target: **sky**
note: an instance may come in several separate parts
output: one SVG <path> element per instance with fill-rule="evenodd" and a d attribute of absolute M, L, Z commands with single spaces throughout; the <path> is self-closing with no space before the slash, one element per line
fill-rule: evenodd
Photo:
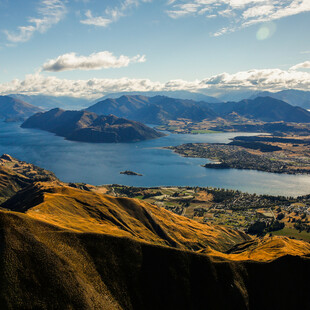
<path fill-rule="evenodd" d="M 310 91 L 310 0 L 113 0 L 0 0 L 0 94 L 18 93 L 27 94 L 66 95 L 80 97 L 95 98 L 109 92 L 132 91 L 188 90 L 208 94 L 233 90 L 264 90 L 277 91 L 290 88 Z"/>

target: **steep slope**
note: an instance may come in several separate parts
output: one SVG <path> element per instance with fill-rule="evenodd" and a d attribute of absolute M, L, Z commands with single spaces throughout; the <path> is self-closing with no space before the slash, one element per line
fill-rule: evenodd
<path fill-rule="evenodd" d="M 41 109 L 37 107 L 18 99 L 10 97 L 11 96 L 0 96 L 0 118 L 3 118 L 7 120 L 22 120 L 40 111 L 41 111 Z"/>
<path fill-rule="evenodd" d="M 106 116 L 98 116 L 97 114 L 85 111 L 66 111 L 59 109 L 53 109 L 44 113 L 38 113 L 26 120 L 22 125 L 23 128 L 36 128 L 52 132 L 69 140 L 100 143 L 127 142 L 132 142 L 157 138 L 165 135 L 159 132 L 158 132 L 143 124 L 125 119 L 116 117 L 112 115 Z"/>
<path fill-rule="evenodd" d="M 300 257 L 284 257 L 268 263 L 246 262 L 233 262 L 225 260 L 214 260 L 207 256 L 165 247 L 156 246 L 131 239 L 97 234 L 77 233 L 65 231 L 54 226 L 17 213 L 0 211 L 1 242 L 0 263 L 0 305 L 1 309 L 128 309 L 196 309 L 306 309 L 310 307 L 307 287 L 309 271 L 309 259 Z M 291 267 L 294 272 L 288 272 Z"/>
<path fill-rule="evenodd" d="M 117 116 L 133 119 L 145 123 L 159 124 L 171 120 L 175 120 L 179 118 L 186 118 L 195 121 L 199 121 L 203 119 L 216 117 L 216 113 L 209 108 L 208 104 L 200 102 L 196 102 L 192 100 L 178 99 L 162 96 L 147 97 L 143 96 L 123 96 L 116 99 L 108 99 L 98 102 L 94 105 L 88 108 L 87 111 L 94 112 L 98 114 L 107 114 L 111 113 Z"/>

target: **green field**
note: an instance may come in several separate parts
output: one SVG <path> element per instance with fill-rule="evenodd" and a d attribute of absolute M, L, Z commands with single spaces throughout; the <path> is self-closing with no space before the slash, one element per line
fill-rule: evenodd
<path fill-rule="evenodd" d="M 221 133 L 221 131 L 205 130 L 192 130 L 191 133 L 194 134 L 210 134 L 217 133 Z"/>
<path fill-rule="evenodd" d="M 303 231 L 299 233 L 296 229 L 286 227 L 281 230 L 273 232 L 271 233 L 274 235 L 282 236 L 293 237 L 297 239 L 301 239 L 306 241 L 310 241 L 310 233 L 308 233 L 305 231 Z"/>

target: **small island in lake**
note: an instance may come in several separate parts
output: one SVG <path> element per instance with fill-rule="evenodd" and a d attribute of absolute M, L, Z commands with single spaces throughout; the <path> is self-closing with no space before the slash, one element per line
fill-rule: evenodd
<path fill-rule="evenodd" d="M 144 176 L 142 174 L 138 173 L 128 170 L 120 172 L 120 174 L 128 175 L 135 176 Z"/>

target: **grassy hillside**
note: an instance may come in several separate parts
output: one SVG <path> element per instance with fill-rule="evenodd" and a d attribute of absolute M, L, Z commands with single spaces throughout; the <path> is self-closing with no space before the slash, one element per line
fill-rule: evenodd
<path fill-rule="evenodd" d="M 0 218 L 0 284 L 0 309 L 186 309 L 309 309 L 308 286 L 310 243 L 279 237 L 253 238 L 239 231 L 212 225 L 202 224 L 136 199 L 119 198 L 70 187 L 58 181 L 33 182 L 20 189 L 1 205 Z M 11 175 L 15 177 L 14 170 Z"/>

